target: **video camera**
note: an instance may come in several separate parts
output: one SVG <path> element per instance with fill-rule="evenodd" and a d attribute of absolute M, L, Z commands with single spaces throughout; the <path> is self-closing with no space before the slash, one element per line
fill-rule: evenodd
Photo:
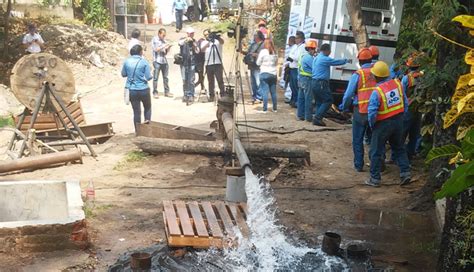
<path fill-rule="evenodd" d="M 209 34 L 208 39 L 210 42 L 214 42 L 217 39 L 221 38 L 222 31 L 210 31 Z"/>

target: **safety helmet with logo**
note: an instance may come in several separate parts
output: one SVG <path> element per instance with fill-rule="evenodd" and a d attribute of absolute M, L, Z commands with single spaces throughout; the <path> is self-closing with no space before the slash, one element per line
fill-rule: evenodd
<path fill-rule="evenodd" d="M 305 47 L 307 48 L 316 49 L 317 47 L 317 41 L 313 40 L 310 40 L 306 41 Z"/>
<path fill-rule="evenodd" d="M 372 54 L 368 48 L 363 48 L 359 50 L 357 57 L 360 60 L 368 60 L 372 59 Z"/>
<path fill-rule="evenodd" d="M 381 61 L 377 61 L 370 70 L 373 75 L 380 78 L 385 78 L 390 76 L 390 71 L 388 66 L 385 62 Z"/>
<path fill-rule="evenodd" d="M 413 68 L 420 67 L 420 64 L 417 58 L 412 56 L 407 59 L 406 64 L 408 67 Z"/>
<path fill-rule="evenodd" d="M 372 45 L 367 49 L 369 49 L 373 57 L 379 56 L 379 50 L 377 46 Z"/>

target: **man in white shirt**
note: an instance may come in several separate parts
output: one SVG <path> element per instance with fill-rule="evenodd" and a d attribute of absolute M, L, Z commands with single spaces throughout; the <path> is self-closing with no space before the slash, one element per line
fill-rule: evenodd
<path fill-rule="evenodd" d="M 128 49 L 129 53 L 131 49 L 134 45 L 142 45 L 140 40 L 139 39 L 141 33 L 139 29 L 134 29 L 131 34 L 131 38 L 128 44 Z"/>
<path fill-rule="evenodd" d="M 297 31 L 295 36 L 295 40 L 296 44 L 290 49 L 289 55 L 287 59 L 290 63 L 289 62 L 290 72 L 290 86 L 292 93 L 290 103 L 290 107 L 296 108 L 297 99 L 298 91 L 298 62 L 300 57 L 305 51 L 305 36 L 303 32 Z"/>
<path fill-rule="evenodd" d="M 22 42 L 25 47 L 26 51 L 31 54 L 36 53 L 40 53 L 41 51 L 41 47 L 44 43 L 44 41 L 41 36 L 37 31 L 36 26 L 33 24 L 29 24 L 28 27 L 28 32 L 24 37 Z"/>
<path fill-rule="evenodd" d="M 208 81 L 209 91 L 209 98 L 210 102 L 215 101 L 215 79 L 217 80 L 220 91 L 222 94 L 224 91 L 223 66 L 222 61 L 222 49 L 224 41 L 220 35 L 216 35 L 215 33 L 211 33 L 209 29 L 204 31 L 205 41 L 201 43 L 201 51 L 205 51 L 205 58 L 206 72 Z"/>

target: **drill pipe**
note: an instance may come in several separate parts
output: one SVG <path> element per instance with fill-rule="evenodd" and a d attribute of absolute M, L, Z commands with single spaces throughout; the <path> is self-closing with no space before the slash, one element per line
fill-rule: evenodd
<path fill-rule="evenodd" d="M 233 140 L 235 152 L 240 164 L 241 168 L 245 170 L 245 167 L 251 167 L 249 159 L 243 146 L 240 140 L 240 137 L 237 129 L 234 125 L 234 123 L 233 118 L 231 114 L 227 112 L 226 112 L 222 114 L 222 121 L 227 137 L 227 138 L 232 144 L 232 139 L 234 136 L 234 142 Z"/>

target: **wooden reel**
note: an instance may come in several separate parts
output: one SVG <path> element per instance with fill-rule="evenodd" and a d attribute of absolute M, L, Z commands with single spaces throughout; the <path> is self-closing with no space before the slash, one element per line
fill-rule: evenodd
<path fill-rule="evenodd" d="M 42 89 L 43 82 L 48 82 L 55 86 L 55 92 L 62 100 L 66 105 L 70 103 L 76 93 L 74 77 L 71 71 L 65 62 L 58 57 L 47 53 L 34 54 L 26 55 L 19 60 L 12 69 L 12 74 L 10 78 L 11 89 L 16 98 L 25 106 L 30 110 L 34 110 L 37 98 Z M 40 102 L 44 104 L 45 101 Z"/>

